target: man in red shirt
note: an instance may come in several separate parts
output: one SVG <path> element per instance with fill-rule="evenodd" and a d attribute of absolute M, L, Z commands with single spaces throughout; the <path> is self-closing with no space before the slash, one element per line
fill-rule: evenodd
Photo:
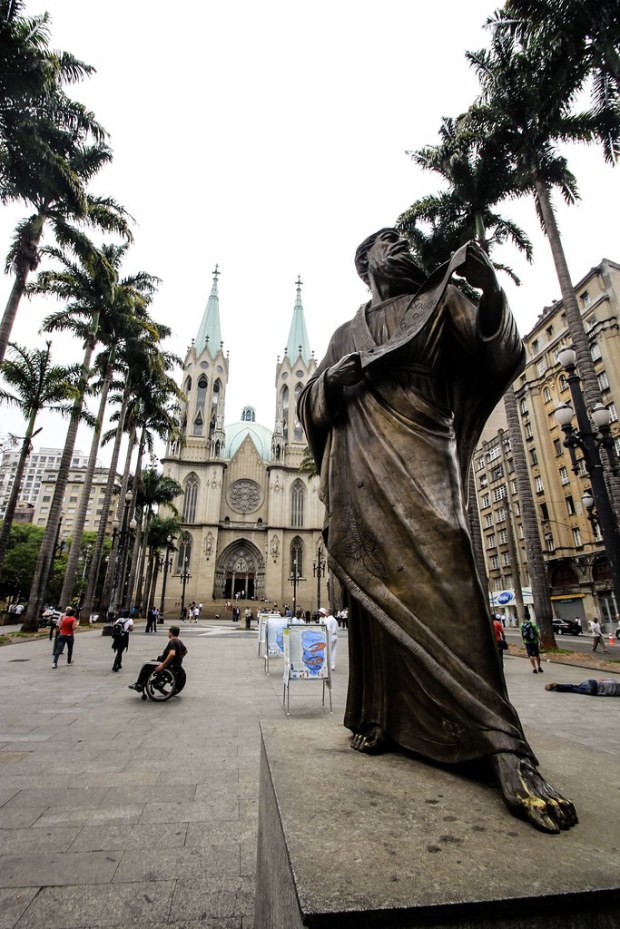
<path fill-rule="evenodd" d="M 59 632 L 56 645 L 53 656 L 53 668 L 57 668 L 58 664 L 58 659 L 64 650 L 65 642 L 67 645 L 67 664 L 71 664 L 73 651 L 75 629 L 77 628 L 78 622 L 73 608 L 68 607 L 59 622 Z"/>

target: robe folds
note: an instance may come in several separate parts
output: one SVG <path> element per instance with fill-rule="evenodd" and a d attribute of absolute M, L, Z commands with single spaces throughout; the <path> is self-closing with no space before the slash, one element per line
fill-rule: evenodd
<path fill-rule="evenodd" d="M 396 744 L 438 762 L 457 763 L 508 751 L 534 759 L 515 710 L 509 702 L 495 644 L 487 601 L 478 577 L 466 522 L 466 491 L 469 462 L 486 420 L 522 366 L 525 351 L 505 299 L 496 333 L 482 333 L 476 306 L 449 283 L 453 264 L 439 281 L 436 277 L 421 293 L 361 307 L 355 318 L 334 332 L 326 356 L 299 397 L 299 414 L 321 475 L 321 496 L 326 508 L 324 535 L 331 568 L 348 595 L 350 671 L 345 726 L 358 733 L 378 724 Z M 361 353 L 364 379 L 352 387 L 326 385 L 325 371 L 350 352 Z"/>

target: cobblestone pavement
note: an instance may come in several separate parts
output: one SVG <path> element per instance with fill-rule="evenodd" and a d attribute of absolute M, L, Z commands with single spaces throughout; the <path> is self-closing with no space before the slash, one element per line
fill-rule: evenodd
<path fill-rule="evenodd" d="M 188 684 L 183 694 L 164 704 L 145 701 L 128 689 L 143 661 L 161 651 L 167 638 L 162 626 L 156 636 L 135 631 L 119 674 L 112 673 L 111 639 L 94 630 L 78 635 L 71 667 L 64 658 L 53 671 L 49 640 L 16 643 L 0 649 L 2 680 L 0 738 L 0 929 L 200 929 L 249 929 L 253 922 L 259 759 L 259 719 L 275 719 L 292 728 L 300 718 L 331 718 L 321 703 L 321 685 L 303 681 L 293 686 L 288 719 L 282 709 L 281 661 L 272 660 L 269 678 L 257 656 L 256 634 L 211 621 L 183 627 L 181 635 L 188 646 Z M 536 751 L 536 738 L 564 732 L 567 738 L 590 750 L 595 772 L 597 753 L 619 756 L 618 721 L 620 701 L 547 693 L 543 685 L 551 679 L 576 682 L 595 674 L 580 668 L 545 664 L 545 675 L 532 675 L 529 663 L 516 656 L 505 660 L 509 690 Z M 347 680 L 347 636 L 341 635 L 333 691 L 335 718 L 342 718 Z"/>

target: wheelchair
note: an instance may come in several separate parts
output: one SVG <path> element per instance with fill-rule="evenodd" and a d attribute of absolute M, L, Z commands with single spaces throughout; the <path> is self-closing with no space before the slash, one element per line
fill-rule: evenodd
<path fill-rule="evenodd" d="M 164 702 L 179 694 L 186 685 L 186 674 L 183 668 L 170 666 L 157 673 L 155 669 L 160 662 L 150 662 L 152 669 L 146 678 L 145 683 L 140 686 L 142 700 L 150 699 L 157 702 Z M 139 677 L 149 668 L 145 665 Z"/>

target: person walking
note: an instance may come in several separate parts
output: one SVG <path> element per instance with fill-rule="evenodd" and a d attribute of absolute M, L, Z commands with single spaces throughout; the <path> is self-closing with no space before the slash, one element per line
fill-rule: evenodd
<path fill-rule="evenodd" d="M 607 647 L 606 647 L 602 630 L 601 625 L 597 617 L 593 617 L 591 628 L 593 638 L 592 651 L 596 652 L 599 644 L 601 645 L 604 652 L 607 653 L 608 651 Z"/>
<path fill-rule="evenodd" d="M 72 660 L 74 643 L 74 634 L 78 624 L 75 614 L 75 610 L 71 607 L 67 607 L 59 622 L 58 629 L 58 635 L 53 655 L 52 665 L 55 670 L 58 665 L 58 660 L 64 651 L 65 643 L 67 646 L 67 664 L 71 664 Z"/>
<path fill-rule="evenodd" d="M 320 608 L 319 613 L 320 615 L 319 620 L 327 626 L 330 644 L 330 667 L 332 671 L 335 670 L 338 639 L 338 631 L 339 627 L 337 621 L 333 615 L 331 609 Z"/>
<path fill-rule="evenodd" d="M 115 652 L 115 656 L 112 670 L 117 673 L 122 667 L 122 656 L 124 651 L 128 650 L 129 641 L 129 637 L 134 625 L 134 620 L 128 615 L 119 618 L 114 625 L 112 632 L 113 641 L 111 646 Z"/>
<path fill-rule="evenodd" d="M 521 624 L 521 636 L 529 659 L 532 665 L 533 673 L 543 673 L 540 656 L 540 633 L 537 625 L 533 620 L 527 619 Z"/>
<path fill-rule="evenodd" d="M 595 680 L 597 679 L 589 679 L 579 684 L 567 684 L 552 682 L 544 686 L 547 691 L 552 691 L 581 694 L 595 696 L 613 696 L 620 697 L 620 683 L 610 679 Z"/>
<path fill-rule="evenodd" d="M 503 666 L 503 661 L 504 651 L 507 650 L 508 646 L 506 639 L 503 625 L 500 619 L 496 615 L 491 617 L 493 625 L 493 630 L 501 665 Z"/>

